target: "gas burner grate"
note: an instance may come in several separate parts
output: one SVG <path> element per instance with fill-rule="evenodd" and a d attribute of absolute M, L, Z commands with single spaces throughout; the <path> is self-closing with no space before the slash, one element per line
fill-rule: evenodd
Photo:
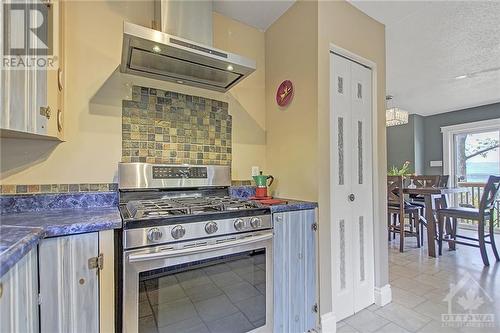
<path fill-rule="evenodd" d="M 226 211 L 232 211 L 259 208 L 256 204 L 252 202 L 231 198 L 232 197 L 191 197 L 167 198 L 148 200 L 129 201 L 126 206 L 129 213 L 132 218 L 148 218 L 163 217 L 185 215 L 197 215 L 207 213 L 212 213 Z"/>

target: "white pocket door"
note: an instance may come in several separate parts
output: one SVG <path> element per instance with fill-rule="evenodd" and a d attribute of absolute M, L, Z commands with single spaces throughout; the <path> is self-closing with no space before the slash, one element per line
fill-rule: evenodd
<path fill-rule="evenodd" d="M 331 169 L 332 195 L 331 209 L 333 238 L 334 304 L 334 311 L 338 321 L 374 303 L 373 211 L 372 156 L 372 73 L 370 69 L 336 54 L 331 54 L 330 89 L 332 160 Z"/>

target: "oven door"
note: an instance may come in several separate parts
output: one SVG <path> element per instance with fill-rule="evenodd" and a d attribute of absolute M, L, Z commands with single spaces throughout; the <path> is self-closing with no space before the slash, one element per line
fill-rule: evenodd
<path fill-rule="evenodd" d="M 163 332 L 167 333 L 198 332 L 272 332 L 273 323 L 272 248 L 272 231 L 263 231 L 236 237 L 232 236 L 213 239 L 206 241 L 179 243 L 174 246 L 165 245 L 147 249 L 124 251 L 123 289 L 123 331 L 129 333 Z"/>

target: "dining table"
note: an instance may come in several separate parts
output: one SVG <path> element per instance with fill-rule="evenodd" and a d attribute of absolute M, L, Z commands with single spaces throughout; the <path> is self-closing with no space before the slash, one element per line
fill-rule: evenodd
<path fill-rule="evenodd" d="M 427 224 L 428 254 L 431 257 L 436 257 L 436 246 L 435 242 L 437 221 L 434 213 L 436 208 L 443 208 L 448 207 L 449 201 L 448 196 L 454 194 L 467 192 L 467 187 L 403 187 L 403 194 L 422 196 L 424 198 L 425 210 L 425 216 L 424 218 Z M 436 204 L 437 199 L 443 199 L 439 201 L 439 207 Z"/>

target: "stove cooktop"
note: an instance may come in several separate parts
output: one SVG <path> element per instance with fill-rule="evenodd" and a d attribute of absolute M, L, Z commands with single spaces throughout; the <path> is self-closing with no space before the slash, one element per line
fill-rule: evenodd
<path fill-rule="evenodd" d="M 219 219 L 254 215 L 257 214 L 269 214 L 269 208 L 263 207 L 255 202 L 237 199 L 226 196 L 222 197 L 207 197 L 192 197 L 164 198 L 141 200 L 133 200 L 121 205 L 120 209 L 124 220 L 129 227 L 133 224 L 137 227 L 141 226 L 188 222 L 196 222 L 207 218 L 214 219 Z"/>
<path fill-rule="evenodd" d="M 242 210 L 255 208 L 259 208 L 257 204 L 250 201 L 246 201 L 235 199 L 228 197 L 197 197 L 187 198 L 174 198 L 130 201 L 125 205 L 131 219 L 137 219 L 152 218 L 185 215 L 197 215 L 207 213 Z"/>

